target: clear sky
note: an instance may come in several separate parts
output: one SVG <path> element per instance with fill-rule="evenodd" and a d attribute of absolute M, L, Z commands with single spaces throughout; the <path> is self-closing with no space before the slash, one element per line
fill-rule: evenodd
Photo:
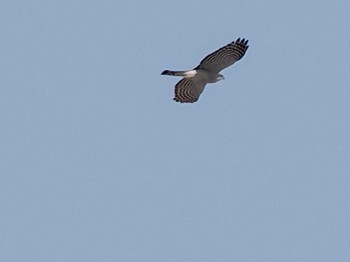
<path fill-rule="evenodd" d="M 0 261 L 9 262 L 73 261 L 160 262 L 305 261 L 309 262 L 350 261 L 350 6 L 349 1 L 166 1 L 52 1 L 2 0 L 0 8 Z M 175 84 L 180 78 L 159 75 L 165 69 L 181 70 L 194 68 L 204 56 L 239 37 L 249 38 L 250 47 L 242 60 L 224 71 L 225 80 L 208 86 L 196 104 L 182 104 L 172 101 Z"/>

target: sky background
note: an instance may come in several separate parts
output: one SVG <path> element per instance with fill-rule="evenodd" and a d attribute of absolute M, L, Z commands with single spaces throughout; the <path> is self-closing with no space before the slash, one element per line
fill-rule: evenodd
<path fill-rule="evenodd" d="M 0 8 L 0 261 L 9 262 L 36 261 L 196 262 L 269 261 L 350 261 L 350 25 L 350 1 L 210 1 L 206 0 L 190 1 L 49 1 L 1 0 Z M 159 75 L 165 69 L 192 69 L 204 56 L 239 37 L 249 39 L 250 47 L 242 60 L 224 71 L 225 80 L 208 86 L 196 104 L 182 104 L 172 101 L 175 84 L 180 78 Z"/>

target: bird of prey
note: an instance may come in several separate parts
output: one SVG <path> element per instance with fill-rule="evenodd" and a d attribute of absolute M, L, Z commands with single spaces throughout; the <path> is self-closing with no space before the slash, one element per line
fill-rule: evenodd
<path fill-rule="evenodd" d="M 177 71 L 165 70 L 160 74 L 165 75 L 179 76 L 184 77 L 175 85 L 175 95 L 174 99 L 176 102 L 187 103 L 193 103 L 197 101 L 207 83 L 214 83 L 224 79 L 223 75 L 218 73 L 222 70 L 230 66 L 243 57 L 248 47 L 248 40 L 238 38 L 237 40 L 232 42 L 208 55 L 201 61 L 199 65 L 192 70 L 182 71 Z"/>

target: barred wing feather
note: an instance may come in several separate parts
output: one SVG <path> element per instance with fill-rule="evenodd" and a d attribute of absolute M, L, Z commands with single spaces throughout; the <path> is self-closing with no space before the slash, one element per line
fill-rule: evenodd
<path fill-rule="evenodd" d="M 196 102 L 199 98 L 200 95 L 203 91 L 206 84 L 205 82 L 193 81 L 189 78 L 184 78 L 178 82 L 175 87 L 175 95 L 174 99 L 176 102 L 187 103 L 192 103 Z"/>
<path fill-rule="evenodd" d="M 243 57 L 245 53 L 248 48 L 248 40 L 238 38 L 238 39 L 210 54 L 205 57 L 195 69 L 205 69 L 211 72 L 219 73 L 222 70 L 230 66 Z"/>

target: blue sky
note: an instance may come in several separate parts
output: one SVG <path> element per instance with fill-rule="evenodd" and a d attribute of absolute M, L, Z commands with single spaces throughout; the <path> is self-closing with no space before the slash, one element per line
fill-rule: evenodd
<path fill-rule="evenodd" d="M 0 2 L 0 73 L 1 94 L 0 99 L 0 227 L 1 261 L 145 261 L 202 261 L 350 261 L 350 124 L 349 120 L 350 74 L 350 21 L 348 1 L 270 1 L 175 1 L 5 1 Z M 204 56 L 239 37 L 248 38 L 250 46 L 244 58 L 233 66 L 223 71 L 226 80 L 207 86 L 198 103 L 184 105 L 172 101 L 174 84 L 180 79 L 159 75 L 165 69 L 189 69 L 195 67 Z"/>

